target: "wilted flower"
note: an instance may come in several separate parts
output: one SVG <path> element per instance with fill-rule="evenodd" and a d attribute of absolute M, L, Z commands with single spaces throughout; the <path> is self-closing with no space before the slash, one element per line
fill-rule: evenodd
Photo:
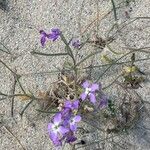
<path fill-rule="evenodd" d="M 73 47 L 78 49 L 79 47 L 80 49 L 81 44 L 79 40 L 73 39 L 72 41 L 72 45 Z"/>
<path fill-rule="evenodd" d="M 100 99 L 99 106 L 100 108 L 104 108 L 108 106 L 108 97 L 106 95 L 102 95 L 102 97 Z"/>
<path fill-rule="evenodd" d="M 85 100 L 88 96 L 89 98 L 92 103 L 95 103 L 96 102 L 96 98 L 95 94 L 96 90 L 99 90 L 99 85 L 97 84 L 91 84 L 87 81 L 85 81 L 82 85 L 82 87 L 86 90 L 80 95 L 82 96 L 80 96 L 82 100 Z"/>

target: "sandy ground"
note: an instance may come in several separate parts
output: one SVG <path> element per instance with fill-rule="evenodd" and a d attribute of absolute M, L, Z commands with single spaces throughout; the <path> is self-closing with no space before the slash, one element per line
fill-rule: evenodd
<path fill-rule="evenodd" d="M 97 32 L 99 36 L 105 39 L 108 32 L 115 22 L 113 12 L 108 13 L 112 9 L 111 0 L 38 0 L 13 0 L 8 2 L 7 10 L 0 10 L 0 42 L 8 48 L 13 55 L 10 55 L 0 51 L 0 59 L 6 63 L 11 69 L 22 75 L 20 80 L 23 86 L 26 91 L 31 91 L 36 94 L 40 91 L 45 91 L 50 87 L 50 83 L 56 80 L 57 76 L 46 72 L 57 69 L 55 67 L 61 67 L 65 57 L 53 57 L 33 56 L 30 52 L 34 50 L 43 52 L 52 53 L 64 51 L 64 45 L 59 41 L 54 43 L 48 42 L 45 48 L 41 49 L 39 30 L 43 29 L 49 32 L 51 28 L 56 27 L 60 28 L 68 40 L 69 38 L 76 37 L 84 41 L 90 32 L 93 36 Z M 14 106 L 14 118 L 11 117 L 11 100 L 9 98 L 3 101 L 0 101 L 0 115 L 1 119 L 0 138 L 0 150 L 22 150 L 23 148 L 27 150 L 49 150 L 54 149 L 49 139 L 47 132 L 47 124 L 51 117 L 47 115 L 37 115 L 35 109 L 39 107 L 36 103 L 32 104 L 25 113 L 21 120 L 19 113 L 28 102 L 15 99 Z M 112 41 L 112 48 L 118 52 L 122 52 L 126 50 L 120 48 L 121 46 L 138 48 L 143 47 L 150 47 L 150 19 L 139 19 L 125 26 L 118 35 L 118 33 L 116 34 L 114 43 Z M 150 17 L 150 0 L 137 0 L 135 3 L 131 2 L 130 6 L 121 5 L 117 15 L 120 23 L 125 21 L 129 22 L 133 17 Z M 124 148 L 130 150 L 150 150 L 150 132 L 141 127 L 139 130 L 135 130 L 124 139 L 119 139 Z M 0 91 L 7 94 L 12 93 L 14 82 L 14 78 L 9 70 L 0 63 Z M 107 86 L 111 81 L 115 79 L 121 67 L 115 66 L 101 80 L 104 86 Z M 150 101 L 150 86 L 148 81 L 138 91 L 144 100 Z M 149 80 L 150 60 L 136 63 L 147 75 Z M 87 45 L 79 54 L 84 56 L 94 50 L 94 46 Z M 110 93 L 111 97 L 119 95 L 117 90 L 112 87 L 106 91 Z M 145 118 L 141 124 L 142 127 L 148 128 L 150 124 L 150 118 Z M 93 58 L 95 64 L 101 64 L 100 55 L 98 55 Z M 138 53 L 137 58 L 145 58 L 149 57 L 148 54 Z M 86 136 L 92 141 L 96 137 L 96 132 L 92 132 L 94 133 Z M 103 71 L 103 69 L 95 70 L 94 74 L 94 78 Z M 113 57 L 119 57 L 111 54 L 107 49 L 103 52 Z M 16 88 L 16 93 L 20 92 L 20 89 L 17 83 Z M 106 150 L 112 149 L 112 147 L 107 146 Z M 120 147 L 114 148 L 118 150 L 124 149 Z M 64 149 L 68 150 L 70 148 L 66 146 Z M 7 50 L 1 44 L 1 48 Z M 121 0 L 116 3 L 125 2 Z M 94 147 L 89 147 L 88 149 L 94 149 Z M 15 139 L 18 138 L 20 143 Z"/>

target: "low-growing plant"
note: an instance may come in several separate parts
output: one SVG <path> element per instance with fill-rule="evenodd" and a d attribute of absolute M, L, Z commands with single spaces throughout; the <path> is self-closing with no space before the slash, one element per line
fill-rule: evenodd
<path fill-rule="evenodd" d="M 124 79 L 123 83 L 118 82 L 118 84 L 124 91 L 124 97 L 116 103 L 111 99 L 110 99 L 108 94 L 104 93 L 103 89 L 104 89 L 99 80 L 107 70 L 107 69 L 118 61 L 111 61 L 109 66 L 104 72 L 97 80 L 93 82 L 88 76 L 88 75 L 81 72 L 80 64 L 83 63 L 92 56 L 101 53 L 102 49 L 107 45 L 105 44 L 101 45 L 99 50 L 86 56 L 81 61 L 77 62 L 74 56 L 73 48 L 81 50 L 84 45 L 90 41 L 89 38 L 86 43 L 82 43 L 77 39 L 73 39 L 68 42 L 61 31 L 58 29 L 52 29 L 50 34 L 48 34 L 43 31 L 40 31 L 41 37 L 41 44 L 44 48 L 46 41 L 50 40 L 55 41 L 59 38 L 63 41 L 66 47 L 64 53 L 46 54 L 34 51 L 30 53 L 34 54 L 49 56 L 60 56 L 67 55 L 71 58 L 72 62 L 71 61 L 64 65 L 60 71 L 57 82 L 55 82 L 53 87 L 45 96 L 44 100 L 48 102 L 46 104 L 42 111 L 48 111 L 53 109 L 57 112 L 52 118 L 51 122 L 48 125 L 48 131 L 50 138 L 55 146 L 61 146 L 65 143 L 74 143 L 77 139 L 76 134 L 79 127 L 78 126 L 79 122 L 83 121 L 87 122 L 91 124 L 89 120 L 93 120 L 94 118 L 102 122 L 103 126 L 100 130 L 108 134 L 114 134 L 122 132 L 127 130 L 133 127 L 139 117 L 142 104 L 141 100 L 134 94 L 130 91 L 128 91 L 129 85 L 130 83 L 130 88 L 138 88 L 140 83 L 145 80 L 138 80 L 144 77 L 135 77 L 136 72 L 139 72 L 143 74 L 140 70 L 134 63 L 136 62 L 135 57 L 135 50 L 131 51 L 124 55 L 132 54 L 130 66 L 125 66 L 121 75 Z M 95 45 L 100 45 L 101 43 L 94 41 Z M 94 122 L 93 125 L 95 127 Z M 112 85 L 113 83 L 109 84 Z"/>
<path fill-rule="evenodd" d="M 118 23 L 117 8 L 114 0 L 111 0 L 112 6 L 112 10 L 114 14 L 115 23 L 114 24 L 108 33 L 106 40 L 98 36 L 97 34 L 94 40 L 89 36 L 86 40 L 75 38 L 67 39 L 62 31 L 58 28 L 52 28 L 49 34 L 43 30 L 39 31 L 41 37 L 40 42 L 42 49 L 44 49 L 49 41 L 56 42 L 63 42 L 65 48 L 59 53 L 45 53 L 38 51 L 31 51 L 31 55 L 38 55 L 50 57 L 66 57 L 61 68 L 57 68 L 57 71 L 51 71 L 57 73 L 57 81 L 53 82 L 49 90 L 35 94 L 30 91 L 25 90 L 20 81 L 22 76 L 18 74 L 7 65 L 4 61 L 0 60 L 0 63 L 4 65 L 13 75 L 15 81 L 12 95 L 0 92 L 0 101 L 9 98 L 11 99 L 11 115 L 14 116 L 14 98 L 17 97 L 23 101 L 29 101 L 25 107 L 20 111 L 21 118 L 29 106 L 36 100 L 41 108 L 35 109 L 40 113 L 45 113 L 53 115 L 47 126 L 48 135 L 56 148 L 62 148 L 67 143 L 73 146 L 74 150 L 76 145 L 88 146 L 114 137 L 119 134 L 126 133 L 132 128 L 133 128 L 140 119 L 141 111 L 144 107 L 144 102 L 135 90 L 135 89 L 142 88 L 142 84 L 145 82 L 146 74 L 136 64 L 137 61 L 142 61 L 147 60 L 150 58 L 135 59 L 138 52 L 149 54 L 149 47 L 139 48 L 129 48 L 125 47 L 129 52 L 118 52 L 111 47 L 111 42 L 115 41 L 115 36 L 119 31 L 130 23 L 138 19 L 142 19 L 142 17 L 135 18 L 128 23 L 125 22 L 121 24 Z M 105 135 L 104 138 L 95 142 L 87 143 L 83 138 L 78 143 L 78 131 L 82 130 L 89 133 L 82 125 L 83 122 L 97 130 Z M 108 73 L 110 68 L 116 65 L 124 65 L 120 73 L 109 85 L 105 86 L 101 83 L 101 79 Z M 111 96 L 111 92 L 106 92 L 106 90 L 115 84 L 118 86 L 122 94 L 115 98 Z M 80 59 L 78 56 L 79 52 L 88 44 L 97 49 L 91 52 L 87 55 L 83 55 Z M 96 55 L 100 55 L 100 59 L 106 64 L 95 65 L 91 64 L 86 65 L 87 61 Z M 96 75 L 92 79 L 91 72 L 95 69 L 104 68 L 104 71 Z M 110 53 L 119 57 L 115 58 L 101 53 L 106 47 Z M 14 55 L 1 43 L 2 47 L 0 51 L 10 55 Z M 21 89 L 21 93 L 17 94 L 15 92 L 15 87 L 17 83 Z M 119 61 L 126 57 L 131 59 L 128 61 Z M 125 0 L 127 7 L 132 0 Z M 109 33 L 115 29 L 117 29 L 111 37 Z"/>

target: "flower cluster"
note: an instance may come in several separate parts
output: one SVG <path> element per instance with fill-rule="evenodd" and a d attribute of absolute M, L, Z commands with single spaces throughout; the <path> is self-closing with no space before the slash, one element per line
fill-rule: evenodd
<path fill-rule="evenodd" d="M 61 108 L 60 112 L 55 115 L 52 120 L 51 123 L 48 124 L 48 130 L 50 138 L 55 146 L 61 146 L 63 141 L 67 143 L 71 143 L 75 141 L 77 139 L 75 136 L 75 134 L 77 130 L 77 123 L 81 121 L 81 116 L 77 114 L 79 109 L 80 103 L 81 103 L 87 99 L 89 99 L 91 103 L 95 104 L 96 102 L 96 90 L 97 92 L 100 88 L 99 84 L 93 83 L 95 84 L 91 84 L 87 81 L 85 81 L 82 85 L 83 89 L 84 87 L 84 91 L 85 92 L 81 93 L 80 100 L 81 101 L 77 100 L 72 101 L 66 100 Z M 100 99 L 100 103 L 99 104 L 101 108 L 103 108 L 107 106 L 107 100 L 106 96 L 104 96 Z"/>
<path fill-rule="evenodd" d="M 99 90 L 99 85 L 97 84 L 91 84 L 87 81 L 85 81 L 82 85 L 82 86 L 85 90 L 81 95 L 81 99 L 84 101 L 88 96 L 90 100 L 93 104 L 95 104 L 96 100 L 95 91 L 98 90 Z"/>
<path fill-rule="evenodd" d="M 105 108 L 108 104 L 108 100 L 107 96 L 103 94 L 99 99 L 97 102 L 96 97 L 96 91 L 102 90 L 101 89 L 101 85 L 95 83 L 91 84 L 87 81 L 85 81 L 82 85 L 83 89 L 84 87 L 84 92 L 82 93 L 80 97 L 82 100 L 83 101 L 87 99 L 89 99 L 91 103 L 94 103 L 92 104 L 97 105 L 96 101 L 97 103 L 98 101 L 98 108 Z"/>
<path fill-rule="evenodd" d="M 63 141 L 67 142 L 65 143 L 70 143 L 75 141 L 77 138 L 75 137 L 75 133 L 77 129 L 77 123 L 81 121 L 81 116 L 76 114 L 79 106 L 79 100 L 76 100 L 72 102 L 67 100 L 64 104 L 61 111 L 54 116 L 51 123 L 48 124 L 48 130 L 50 138 L 55 146 L 61 146 Z"/>

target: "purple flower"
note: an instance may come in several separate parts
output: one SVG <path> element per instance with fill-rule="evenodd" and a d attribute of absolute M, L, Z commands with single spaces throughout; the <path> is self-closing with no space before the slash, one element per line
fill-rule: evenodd
<path fill-rule="evenodd" d="M 102 95 L 102 97 L 100 99 L 99 106 L 100 108 L 104 108 L 107 107 L 108 103 L 108 97 L 106 95 Z"/>
<path fill-rule="evenodd" d="M 76 139 L 75 135 L 74 135 L 77 129 L 77 123 L 81 121 L 81 116 L 79 115 L 75 115 L 77 112 L 79 105 L 79 100 L 72 101 L 68 101 L 68 99 L 64 104 L 64 106 L 62 110 L 54 116 L 52 122 L 48 124 L 48 129 L 50 138 L 55 146 L 62 146 L 62 142 L 65 141 L 68 143 L 74 142 L 77 138 Z"/>
<path fill-rule="evenodd" d="M 89 97 L 90 101 L 95 104 L 96 100 L 95 94 L 96 90 L 99 90 L 99 85 L 97 84 L 91 84 L 87 81 L 85 81 L 82 85 L 82 87 L 86 90 L 80 95 L 82 96 L 80 96 L 83 101 L 88 97 Z"/>
<path fill-rule="evenodd" d="M 81 44 L 79 40 L 72 39 L 74 40 L 72 40 L 72 45 L 73 47 L 78 49 L 79 47 L 80 49 Z"/>
<path fill-rule="evenodd" d="M 51 32 L 48 36 L 48 38 L 52 40 L 53 41 L 57 40 L 59 37 L 61 33 L 61 32 L 58 28 L 55 28 L 51 29 Z"/>
<path fill-rule="evenodd" d="M 53 121 L 53 122 L 48 124 L 48 130 L 50 138 L 53 142 L 55 146 L 56 145 L 57 146 L 62 144 L 61 141 L 61 139 L 65 133 L 66 134 L 69 130 L 68 129 L 62 126 L 62 120 L 63 122 L 61 113 L 58 113 L 54 116 Z"/>
<path fill-rule="evenodd" d="M 70 114 L 71 116 L 73 112 L 78 110 L 79 104 L 79 100 L 76 100 L 72 102 L 72 101 L 67 100 L 64 104 L 64 106 L 61 112 L 62 116 L 64 116 L 65 120 L 69 117 L 70 119 Z"/>
<path fill-rule="evenodd" d="M 42 47 L 44 47 L 47 39 L 52 39 L 50 40 L 54 41 L 59 38 L 59 37 L 61 33 L 61 31 L 57 28 L 55 29 L 51 29 L 51 33 L 49 34 L 47 34 L 44 30 L 40 30 L 41 38 L 41 43 Z"/>
<path fill-rule="evenodd" d="M 65 108 L 68 108 L 72 110 L 77 109 L 78 109 L 79 105 L 79 100 L 76 100 L 72 102 L 70 101 L 66 101 L 64 105 Z"/>
<path fill-rule="evenodd" d="M 40 30 L 41 38 L 41 44 L 44 48 L 46 41 L 47 37 L 48 39 L 48 35 L 44 30 Z"/>
<path fill-rule="evenodd" d="M 70 130 L 74 132 L 77 130 L 77 124 L 75 124 L 81 121 L 81 116 L 79 115 L 77 115 L 75 116 L 69 119 L 71 120 L 69 122 L 70 126 Z"/>

